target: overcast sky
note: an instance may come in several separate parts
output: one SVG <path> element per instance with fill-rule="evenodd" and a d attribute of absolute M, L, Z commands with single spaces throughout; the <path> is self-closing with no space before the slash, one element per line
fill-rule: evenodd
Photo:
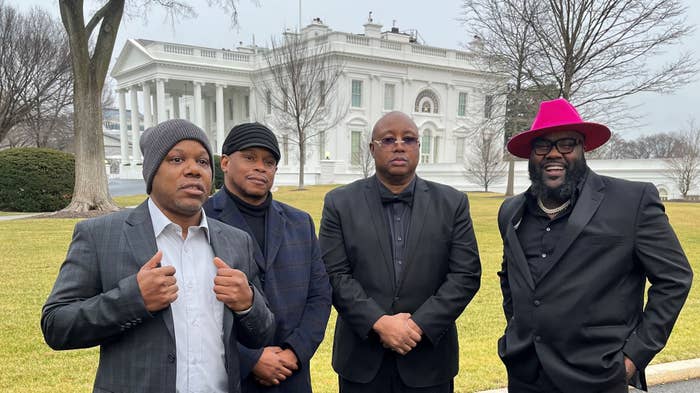
<path fill-rule="evenodd" d="M 296 29 L 299 19 L 299 0 L 259 0 L 257 7 L 255 1 L 239 0 L 239 26 L 231 27 L 230 18 L 218 8 L 209 7 L 206 0 L 195 0 L 190 3 L 196 6 L 198 18 L 177 20 L 174 26 L 156 6 L 150 10 L 148 19 L 138 18 L 125 18 L 118 34 L 113 57 L 117 57 L 128 38 L 139 38 L 206 46 L 216 48 L 235 48 L 241 41 L 245 46 L 255 40 L 258 45 L 264 45 L 270 38 L 283 32 L 285 28 Z M 383 24 L 385 30 L 395 24 L 401 31 L 415 29 L 426 44 L 434 46 L 457 49 L 470 40 L 464 26 L 458 21 L 461 11 L 459 0 L 437 0 L 427 1 L 405 0 L 303 0 L 301 6 L 302 25 L 308 24 L 312 18 L 318 17 L 333 30 L 356 33 L 361 33 L 370 11 L 375 22 Z M 615 130 L 626 138 L 641 134 L 678 131 L 686 127 L 689 119 L 693 118 L 700 124 L 700 76 L 697 81 L 670 95 L 642 94 L 629 98 L 630 105 L 639 105 L 640 113 L 645 114 L 646 124 L 636 130 Z M 683 48 L 673 48 L 674 51 L 691 50 L 700 59 L 700 2 L 696 0 L 683 0 L 688 6 L 688 22 L 696 26 L 694 34 L 686 39 Z M 58 16 L 58 0 L 5 0 L 10 4 L 26 9 L 31 4 L 37 4 Z M 96 8 L 96 3 L 87 0 L 86 14 Z M 605 123 L 605 119 L 585 119 L 600 122 Z"/>

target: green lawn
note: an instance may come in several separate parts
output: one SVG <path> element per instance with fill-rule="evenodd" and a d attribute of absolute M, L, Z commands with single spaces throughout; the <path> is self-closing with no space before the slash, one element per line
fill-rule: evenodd
<path fill-rule="evenodd" d="M 39 325 L 41 307 L 50 290 L 67 249 L 76 219 L 26 219 L 0 222 L 0 253 L 3 257 L 0 266 L 0 362 L 0 392 L 85 392 L 91 390 L 98 354 L 97 349 L 54 352 L 44 344 Z M 470 195 L 472 217 L 478 239 L 483 271 L 481 290 L 458 321 L 461 344 L 460 371 L 455 384 L 457 392 L 471 392 L 505 385 L 505 372 L 496 354 L 496 340 L 505 326 L 500 306 L 501 298 L 496 273 L 500 268 L 501 245 L 496 226 L 496 214 L 503 197 L 493 194 L 476 193 Z M 696 284 L 680 317 L 667 348 L 656 357 L 655 362 L 661 362 L 700 357 L 700 290 Z M 697 224 L 700 219 L 700 204 L 668 203 L 667 210 L 673 225 L 696 272 L 700 270 L 700 232 Z M 324 341 L 312 362 L 312 378 L 315 393 L 337 392 L 337 378 L 330 365 L 330 359 L 334 313 Z M 317 224 L 321 214 L 323 196 L 331 187 L 318 186 L 301 192 L 283 186 L 275 193 L 275 197 L 307 211 L 312 215 Z M 140 203 L 145 196 L 115 198 L 120 205 L 128 206 Z"/>

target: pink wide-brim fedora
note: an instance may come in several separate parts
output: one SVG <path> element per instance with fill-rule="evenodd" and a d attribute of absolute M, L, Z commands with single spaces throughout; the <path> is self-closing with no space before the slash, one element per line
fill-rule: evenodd
<path fill-rule="evenodd" d="M 601 124 L 583 121 L 574 107 L 566 99 L 561 98 L 553 100 L 541 102 L 539 110 L 530 129 L 522 132 L 511 137 L 507 144 L 507 148 L 510 153 L 521 158 L 530 158 L 533 140 L 548 133 L 563 131 L 574 131 L 580 133 L 584 136 L 584 150 L 589 151 L 599 147 L 609 140 L 611 133 L 607 126 Z"/>

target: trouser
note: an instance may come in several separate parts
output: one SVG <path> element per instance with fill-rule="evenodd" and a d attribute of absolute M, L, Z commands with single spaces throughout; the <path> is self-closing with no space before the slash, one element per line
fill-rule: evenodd
<path fill-rule="evenodd" d="M 537 378 L 533 381 L 524 381 L 514 376 L 509 375 L 508 380 L 508 392 L 511 393 L 566 393 L 565 392 L 556 387 L 541 366 L 538 369 Z M 592 393 L 626 393 L 629 391 L 627 383 L 597 391 L 591 392 Z"/>
<path fill-rule="evenodd" d="M 420 388 L 410 387 L 404 384 L 398 372 L 396 362 L 396 354 L 387 350 L 382 361 L 379 371 L 372 381 L 365 383 L 358 383 L 339 377 L 339 389 L 340 393 L 454 393 L 453 379 L 441 385 Z"/>

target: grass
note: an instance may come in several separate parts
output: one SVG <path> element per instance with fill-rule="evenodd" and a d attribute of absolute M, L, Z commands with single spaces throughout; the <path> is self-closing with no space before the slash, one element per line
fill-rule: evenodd
<path fill-rule="evenodd" d="M 21 392 L 83 392 L 91 390 L 98 358 L 98 349 L 54 352 L 42 340 L 39 322 L 41 308 L 51 288 L 70 241 L 75 219 L 26 219 L 0 222 L 0 253 L 3 257 L 0 266 L 0 364 L 0 391 L 12 393 Z M 455 391 L 460 392 L 472 392 L 506 385 L 505 371 L 496 354 L 496 341 L 505 325 L 501 310 L 501 297 L 496 274 L 500 267 L 502 246 L 496 225 L 496 216 L 502 197 L 495 194 L 470 193 L 471 211 L 479 246 L 483 270 L 481 289 L 458 322 L 460 342 L 460 371 L 455 381 Z M 695 285 L 667 346 L 655 359 L 655 363 L 700 357 L 700 289 Z M 696 272 L 700 270 L 700 233 L 697 229 L 697 223 L 700 219 L 700 204 L 669 202 L 667 206 L 668 215 Z M 334 313 L 327 329 L 326 338 L 312 361 L 312 382 L 316 393 L 337 392 L 337 377 L 330 366 L 332 335 L 335 317 Z M 309 212 L 318 225 L 321 213 L 323 196 L 332 186 L 317 186 L 304 191 L 297 191 L 289 187 L 282 187 L 274 194 L 276 198 Z M 145 195 L 114 198 L 121 206 L 130 206 L 143 202 Z"/>

